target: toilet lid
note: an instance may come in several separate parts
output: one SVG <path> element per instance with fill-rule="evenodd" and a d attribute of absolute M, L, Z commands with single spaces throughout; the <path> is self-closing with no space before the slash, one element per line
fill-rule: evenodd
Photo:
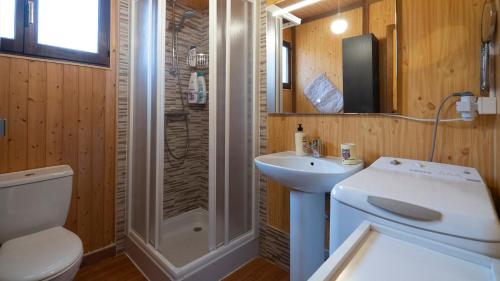
<path fill-rule="evenodd" d="M 42 280 L 62 272 L 80 259 L 83 253 L 82 243 L 78 236 L 62 227 L 55 227 L 42 231 L 10 240 L 3 244 L 0 249 L 0 280 L 21 280 L 25 281 L 32 280 Z"/>
<path fill-rule="evenodd" d="M 365 221 L 349 237 L 312 276 L 308 281 L 370 281 L 374 280 L 393 281 L 427 281 L 442 280 L 465 281 L 490 281 L 497 280 L 500 275 L 500 261 L 496 259 L 440 243 L 397 230 Z"/>

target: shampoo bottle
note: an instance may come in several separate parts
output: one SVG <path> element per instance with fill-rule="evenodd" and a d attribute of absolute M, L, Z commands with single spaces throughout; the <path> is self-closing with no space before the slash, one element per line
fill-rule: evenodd
<path fill-rule="evenodd" d="M 191 75 L 189 82 L 188 93 L 188 103 L 192 104 L 196 104 L 198 101 L 198 89 L 199 91 L 197 80 L 197 74 L 196 72 L 192 72 Z"/>
<path fill-rule="evenodd" d="M 205 78 L 203 72 L 198 72 L 197 75 L 197 80 L 198 94 L 197 103 L 200 104 L 206 104 L 207 95 Z"/>
<path fill-rule="evenodd" d="M 296 155 L 301 156 L 307 155 L 306 154 L 304 148 L 304 147 L 306 143 L 307 142 L 306 137 L 303 131 L 302 124 L 298 124 L 298 126 L 297 130 L 295 134 L 295 149 Z"/>

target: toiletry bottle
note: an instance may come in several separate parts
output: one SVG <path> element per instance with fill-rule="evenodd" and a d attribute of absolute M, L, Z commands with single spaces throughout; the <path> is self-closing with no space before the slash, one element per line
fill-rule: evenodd
<path fill-rule="evenodd" d="M 188 91 L 188 103 L 193 104 L 199 103 L 198 102 L 198 91 L 197 74 L 196 72 L 192 72 L 190 77 Z"/>
<path fill-rule="evenodd" d="M 304 148 L 304 147 L 306 143 L 307 142 L 306 137 L 303 131 L 302 124 L 298 124 L 298 126 L 297 130 L 295 134 L 295 149 L 296 155 L 301 156 L 307 155 L 306 154 Z"/>
<path fill-rule="evenodd" d="M 207 95 L 205 78 L 203 72 L 200 71 L 198 72 L 197 73 L 198 94 L 198 98 L 197 103 L 200 104 L 206 104 L 206 99 Z"/>

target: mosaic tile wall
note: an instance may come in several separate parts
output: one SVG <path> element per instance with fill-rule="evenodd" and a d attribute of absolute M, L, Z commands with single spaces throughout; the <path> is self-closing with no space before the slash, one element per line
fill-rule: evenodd
<path fill-rule="evenodd" d="M 126 196 L 127 184 L 127 147 L 128 125 L 128 111 L 129 79 L 129 13 L 129 0 L 119 0 L 118 52 L 117 91 L 117 138 L 116 153 L 117 157 L 116 170 L 115 211 L 115 240 L 117 251 L 123 250 L 125 245 L 127 204 Z"/>
<path fill-rule="evenodd" d="M 180 81 L 185 105 L 183 109 L 189 112 L 188 122 L 189 132 L 189 147 L 186 158 L 182 160 L 176 160 L 167 152 L 167 142 L 175 156 L 181 156 L 185 154 L 186 138 L 186 125 L 183 118 L 166 118 L 165 168 L 164 187 L 164 218 L 169 218 L 200 207 L 208 210 L 208 103 L 204 106 L 193 106 L 187 105 L 185 93 L 187 89 L 191 72 L 187 65 L 186 60 L 190 46 L 196 45 L 198 53 L 208 53 L 208 10 L 203 11 L 195 11 L 195 17 L 186 20 L 184 28 L 178 34 L 178 57 L 180 73 Z M 175 76 L 168 73 L 172 68 L 172 33 L 169 28 L 172 24 L 172 6 L 167 4 L 166 61 L 166 73 L 165 82 L 166 86 L 165 99 L 165 112 L 183 111 L 181 99 Z M 181 19 L 182 13 L 191 9 L 178 2 L 176 9 L 176 23 Z M 208 83 L 208 71 L 204 75 Z"/>
<path fill-rule="evenodd" d="M 286 269 L 289 269 L 289 234 L 272 227 L 267 224 L 267 181 L 265 176 L 261 175 L 259 183 L 259 215 L 260 219 L 259 230 L 259 254 L 263 257 Z M 266 7 L 266 0 L 261 0 L 260 31 L 260 48 L 259 52 L 260 62 L 260 96 L 259 94 L 260 102 L 260 155 L 266 154 L 267 144 L 267 99 L 266 42 L 266 26 L 267 22 Z"/>

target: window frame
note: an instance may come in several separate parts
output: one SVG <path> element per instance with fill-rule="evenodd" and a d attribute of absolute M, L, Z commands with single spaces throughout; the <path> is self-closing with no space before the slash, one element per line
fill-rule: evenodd
<path fill-rule="evenodd" d="M 283 90 L 284 89 L 291 89 L 292 79 L 292 56 L 291 54 L 292 50 L 292 46 L 290 42 L 284 41 L 283 42 L 283 48 L 284 46 L 287 50 L 288 54 L 287 58 L 288 74 L 288 83 L 282 83 Z"/>
<path fill-rule="evenodd" d="M 24 33 L 25 23 L 24 18 L 25 14 L 24 11 L 26 8 L 27 2 L 20 0 L 16 0 L 16 4 L 15 23 L 14 39 L 0 38 L 1 42 L 0 43 L 0 52 L 15 53 L 23 52 L 24 46 Z"/>
<path fill-rule="evenodd" d="M 0 52 L 46 59 L 53 59 L 93 65 L 109 67 L 110 61 L 110 0 L 98 0 L 99 15 L 98 16 L 98 53 L 93 53 L 40 44 L 37 43 L 38 27 L 38 18 L 39 0 L 16 0 L 16 29 L 15 40 L 11 40 L 3 38 L 0 47 Z M 33 12 L 33 23 L 29 23 L 29 2 L 33 2 L 34 11 Z"/>

